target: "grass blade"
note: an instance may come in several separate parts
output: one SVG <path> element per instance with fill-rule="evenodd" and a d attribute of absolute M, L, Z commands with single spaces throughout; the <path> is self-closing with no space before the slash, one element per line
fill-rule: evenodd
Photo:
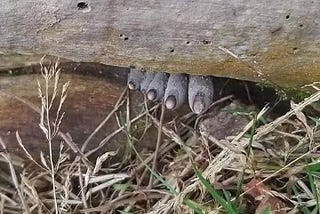
<path fill-rule="evenodd" d="M 196 213 L 199 214 L 203 214 L 202 210 L 199 208 L 197 203 L 189 199 L 185 199 L 183 200 L 184 204 L 185 204 Z"/>
<path fill-rule="evenodd" d="M 257 114 L 254 113 L 254 117 L 251 129 L 249 142 L 246 153 L 246 164 L 249 160 L 249 158 L 252 148 L 253 140 L 256 129 L 257 123 Z M 237 190 L 235 203 L 238 207 L 240 204 L 240 196 L 242 189 L 244 181 L 244 177 L 246 166 L 244 166 L 242 171 L 240 177 L 239 181 L 237 185 Z"/>
<path fill-rule="evenodd" d="M 237 214 L 237 212 L 233 207 L 231 202 L 230 201 L 226 201 L 214 188 L 202 175 L 196 168 L 197 167 L 193 166 L 197 177 L 199 178 L 200 182 L 204 185 L 206 189 L 210 194 L 217 202 L 218 203 L 223 207 L 228 214 Z"/>
<path fill-rule="evenodd" d="M 317 164 L 313 164 L 315 165 L 310 165 L 306 167 L 305 168 L 305 172 L 306 170 L 308 180 L 310 184 L 311 189 L 315 200 L 316 202 L 316 210 L 319 210 L 320 210 L 319 201 L 319 194 L 318 189 L 315 183 L 316 181 L 315 182 L 315 177 L 314 177 L 316 173 L 313 172 L 313 167 L 314 169 Z M 318 212 L 319 213 L 320 211 Z"/>

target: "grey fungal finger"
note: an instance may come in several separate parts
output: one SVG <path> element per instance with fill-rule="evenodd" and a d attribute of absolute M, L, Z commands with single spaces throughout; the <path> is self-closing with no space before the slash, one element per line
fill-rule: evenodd
<path fill-rule="evenodd" d="M 141 84 L 141 85 L 140 89 L 142 93 L 146 93 L 151 82 L 154 78 L 155 74 L 154 72 L 147 72 L 145 75 L 145 77 Z"/>
<path fill-rule="evenodd" d="M 128 76 L 128 86 L 130 90 L 138 90 L 140 87 L 142 80 L 143 82 L 144 76 L 145 76 L 143 71 L 139 69 L 133 68 L 132 69 L 131 67 L 130 72 Z"/>
<path fill-rule="evenodd" d="M 147 98 L 152 101 L 157 101 L 162 99 L 164 95 L 167 84 L 168 79 L 168 75 L 167 73 L 159 72 L 157 73 L 156 73 L 148 88 L 147 94 Z"/>
<path fill-rule="evenodd" d="M 190 75 L 189 80 L 188 95 L 189 105 L 191 109 L 194 113 L 199 114 L 207 110 L 213 100 L 213 95 L 214 91 L 213 84 L 211 77 L 202 76 Z"/>
<path fill-rule="evenodd" d="M 168 80 L 167 88 L 166 88 L 164 101 L 165 99 L 165 105 L 167 109 L 175 109 L 181 106 L 185 101 L 187 97 L 188 83 L 188 76 L 184 74 L 171 74 Z"/>

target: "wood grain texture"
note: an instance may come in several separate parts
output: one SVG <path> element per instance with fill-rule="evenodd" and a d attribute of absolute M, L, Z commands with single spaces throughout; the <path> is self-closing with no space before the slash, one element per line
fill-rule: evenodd
<path fill-rule="evenodd" d="M 259 81 L 268 81 L 283 85 L 300 85 L 320 79 L 320 1 L 304 0 L 271 0 L 267 1 L 249 0 L 200 0 L 196 1 L 190 0 L 138 0 L 125 1 L 103 0 L 86 0 L 82 1 L 68 0 L 2 0 L 0 11 L 0 51 L 4 54 L 48 54 L 76 61 L 97 62 L 119 66 L 128 66 L 133 65 L 158 71 L 183 72 L 198 74 L 207 74 Z"/>

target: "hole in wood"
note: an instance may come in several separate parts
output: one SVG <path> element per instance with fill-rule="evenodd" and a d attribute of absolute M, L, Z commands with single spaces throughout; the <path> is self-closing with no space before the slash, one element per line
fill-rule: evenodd
<path fill-rule="evenodd" d="M 118 36 L 124 40 L 127 40 L 130 39 L 126 36 L 122 34 L 121 34 Z"/>
<path fill-rule="evenodd" d="M 174 49 L 171 49 L 170 52 L 173 53 L 174 51 Z"/>
<path fill-rule="evenodd" d="M 80 10 L 85 13 L 88 12 L 92 11 L 91 10 L 91 8 L 88 3 L 84 2 L 79 2 L 77 5 L 78 10 Z"/>
<path fill-rule="evenodd" d="M 77 5 L 77 6 L 79 10 L 83 10 L 87 8 L 88 8 L 88 4 L 85 2 L 79 2 Z"/>
<path fill-rule="evenodd" d="M 286 19 L 289 19 L 290 17 L 289 13 L 287 16 L 286 14 Z"/>
<path fill-rule="evenodd" d="M 204 42 L 202 43 L 206 45 L 211 43 L 211 41 L 205 40 L 201 41 Z"/>
<path fill-rule="evenodd" d="M 192 43 L 189 41 L 187 41 L 186 44 L 189 45 Z"/>

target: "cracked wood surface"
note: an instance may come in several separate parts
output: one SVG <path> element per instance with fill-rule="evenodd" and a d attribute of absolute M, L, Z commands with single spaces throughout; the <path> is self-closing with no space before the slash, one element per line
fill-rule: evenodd
<path fill-rule="evenodd" d="M 263 2 L 255 0 L 213 0 L 209 1 L 203 0 L 196 1 L 188 0 L 164 0 L 160 1 L 148 0 L 137 1 L 89 0 L 85 1 L 63 0 L 3 0 L 0 10 L 0 64 L 2 69 L 30 63 L 37 62 L 37 56 L 44 54 L 56 56 L 75 61 L 98 62 L 111 65 L 128 67 L 132 65 L 157 71 L 182 72 L 197 74 L 206 74 L 258 81 L 265 81 L 284 86 L 300 85 L 320 80 L 320 1 L 302 0 L 272 0 Z M 26 55 L 30 56 L 32 60 L 26 60 Z"/>

